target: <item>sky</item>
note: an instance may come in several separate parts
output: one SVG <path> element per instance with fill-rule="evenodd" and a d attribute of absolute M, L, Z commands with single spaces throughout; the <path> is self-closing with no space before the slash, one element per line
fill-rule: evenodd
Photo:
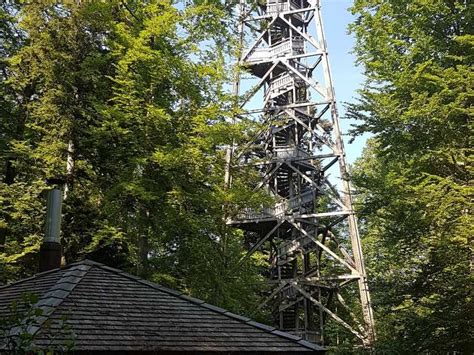
<path fill-rule="evenodd" d="M 344 102 L 354 102 L 357 95 L 357 89 L 361 87 L 364 80 L 364 76 L 361 68 L 357 67 L 355 63 L 355 56 L 351 53 L 354 47 L 355 39 L 348 32 L 348 25 L 355 20 L 348 9 L 352 4 L 352 0 L 320 0 L 322 5 L 323 24 L 324 26 L 331 70 L 338 106 L 338 111 L 341 119 L 340 124 L 345 144 L 346 160 L 349 164 L 353 164 L 357 158 L 361 156 L 368 135 L 356 138 L 352 144 L 348 144 L 351 138 L 348 134 L 351 125 L 359 123 L 344 118 L 345 114 Z M 258 82 L 258 78 L 247 75 L 241 78 L 241 94 L 245 92 Z M 263 94 L 260 90 L 252 98 L 247 105 L 247 109 L 256 109 L 260 108 L 263 101 Z M 315 80 L 321 80 L 324 78 L 320 77 Z M 314 27 L 311 31 L 316 31 Z M 314 32 L 312 36 L 317 36 Z"/>
<path fill-rule="evenodd" d="M 353 48 L 355 40 L 348 32 L 347 26 L 355 19 L 348 10 L 352 3 L 352 0 L 321 0 L 323 20 L 329 55 L 330 64 L 332 71 L 333 80 L 340 117 L 343 118 L 345 113 L 343 103 L 354 101 L 357 95 L 356 90 L 361 87 L 364 80 L 362 69 L 355 65 L 355 57 L 351 52 Z M 367 136 L 357 138 L 352 144 L 347 144 L 351 137 L 344 136 L 346 155 L 347 162 L 351 164 L 361 155 Z M 357 123 L 346 119 L 341 119 L 341 127 L 343 134 L 347 134 L 351 124 Z"/>

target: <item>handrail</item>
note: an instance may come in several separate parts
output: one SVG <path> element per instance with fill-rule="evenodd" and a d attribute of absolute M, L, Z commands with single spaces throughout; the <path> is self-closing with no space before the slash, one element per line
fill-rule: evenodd
<path fill-rule="evenodd" d="M 285 12 L 293 10 L 298 10 L 302 8 L 300 4 L 298 2 L 290 0 L 291 1 L 286 1 L 282 2 L 278 1 L 279 2 L 273 2 L 269 0 L 267 2 L 266 14 L 277 14 L 281 12 Z M 301 15 L 299 14 L 295 14 L 296 16 L 301 17 Z"/>
<path fill-rule="evenodd" d="M 303 205 L 312 201 L 313 199 L 313 190 L 309 190 L 299 195 L 298 195 L 290 199 L 281 202 L 272 207 L 264 208 L 261 211 L 257 211 L 250 208 L 246 208 L 237 216 L 237 220 L 250 220 L 268 218 L 279 218 L 284 216 L 287 212 L 296 210 Z"/>
<path fill-rule="evenodd" d="M 301 37 L 295 36 L 292 39 L 288 38 L 281 42 L 270 47 L 262 48 L 255 47 L 246 55 L 247 61 L 252 61 L 252 55 L 254 55 L 254 60 L 258 60 L 262 57 L 269 59 L 280 55 L 293 54 L 297 54 L 296 51 L 303 49 L 304 43 Z"/>
<path fill-rule="evenodd" d="M 275 92 L 282 87 L 286 86 L 290 84 L 294 85 L 295 83 L 294 77 L 290 75 L 285 73 L 275 78 L 273 78 L 270 84 L 265 92 L 265 100 L 267 100 L 269 96 L 270 96 L 272 92 Z"/>
<path fill-rule="evenodd" d="M 297 250 L 300 248 L 305 246 L 313 242 L 314 241 L 310 238 L 306 236 L 302 236 L 298 238 L 293 240 L 290 240 L 286 243 L 279 246 L 278 250 L 280 258 L 282 258 L 288 254 Z"/>

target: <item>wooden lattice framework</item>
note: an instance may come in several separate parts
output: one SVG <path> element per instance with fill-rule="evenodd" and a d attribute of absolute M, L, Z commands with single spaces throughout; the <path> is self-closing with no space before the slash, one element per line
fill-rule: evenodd
<path fill-rule="evenodd" d="M 232 172 L 244 165 L 254 165 L 262 177 L 256 189 L 265 189 L 276 201 L 272 208 L 245 209 L 228 223 L 245 231 L 253 242 L 246 258 L 260 249 L 268 254 L 271 266 L 268 272 L 270 289 L 260 307 L 270 307 L 274 315 L 276 325 L 283 330 L 295 333 L 315 342 L 325 343 L 325 326 L 328 316 L 349 330 L 367 346 L 372 344 L 375 336 L 373 315 L 356 218 L 354 214 L 339 120 L 329 64 L 319 0 L 240 0 L 239 6 L 241 50 L 238 66 L 239 70 L 234 88 L 235 94 L 241 98 L 242 118 L 257 120 L 264 127 L 248 145 L 229 147 L 228 158 L 227 185 L 232 182 Z M 244 75 L 253 77 L 256 84 L 245 90 Z M 358 303 L 344 301 L 343 294 L 358 295 Z"/>

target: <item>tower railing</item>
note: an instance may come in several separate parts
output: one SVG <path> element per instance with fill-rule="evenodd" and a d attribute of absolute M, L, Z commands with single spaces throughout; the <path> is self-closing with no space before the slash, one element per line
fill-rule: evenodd
<path fill-rule="evenodd" d="M 276 58 L 284 56 L 301 54 L 303 50 L 304 42 L 301 38 L 297 37 L 291 38 L 293 39 L 288 38 L 283 40 L 275 45 L 268 47 L 263 47 L 253 48 L 248 55 L 246 61 L 247 63 L 251 63 L 271 61 Z"/>
<path fill-rule="evenodd" d="M 261 109 L 244 105 L 242 115 L 248 115 L 251 120 L 260 120 L 266 129 L 255 142 L 249 142 L 242 152 L 235 146 L 236 157 L 233 161 L 231 149 L 227 169 L 230 177 L 233 170 L 252 162 L 263 180 L 256 188 L 264 189 L 275 201 L 272 205 L 259 208 L 244 208 L 228 222 L 253 236 L 249 240 L 259 239 L 249 251 L 248 257 L 259 248 L 266 250 L 269 259 L 269 284 L 276 287 L 261 307 L 267 307 L 273 315 L 275 325 L 281 329 L 299 334 L 308 340 L 323 343 L 332 341 L 326 331 L 327 320 L 332 319 L 362 341 L 365 346 L 370 346 L 375 338 L 373 314 L 356 218 L 353 212 L 352 199 L 345 160 L 345 156 L 326 46 L 319 0 L 268 0 L 255 7 L 255 0 L 240 0 L 241 32 L 248 28 L 247 36 L 241 35 L 241 39 L 257 35 L 254 42 L 244 50 L 239 60 L 259 84 L 245 96 L 247 104 L 252 98 L 261 100 Z M 349 295 L 358 294 L 360 304 L 341 316 L 336 310 L 348 308 L 342 297 L 340 289 L 350 288 Z M 360 313 L 349 320 L 343 317 Z M 234 88 L 241 87 L 238 79 Z"/>
<path fill-rule="evenodd" d="M 280 1 L 268 0 L 266 6 L 266 14 L 274 16 L 283 13 L 291 11 L 299 10 L 302 8 L 300 2 L 292 0 Z M 299 14 L 294 14 L 294 17 L 297 17 L 298 19 L 302 19 L 302 16 Z"/>

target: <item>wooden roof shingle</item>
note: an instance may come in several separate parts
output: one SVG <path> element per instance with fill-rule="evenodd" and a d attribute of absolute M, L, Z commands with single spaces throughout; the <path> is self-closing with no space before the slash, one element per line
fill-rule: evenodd
<path fill-rule="evenodd" d="M 42 314 L 38 318 L 36 324 L 29 327 L 28 332 L 33 335 L 34 345 L 40 348 L 61 349 L 73 338 L 74 352 L 129 353 L 177 353 L 186 354 L 207 353 L 278 354 L 323 353 L 324 348 L 306 341 L 298 337 L 256 322 L 176 291 L 142 279 L 119 270 L 89 260 L 85 260 L 59 269 L 52 270 L 4 287 L 0 287 L 0 318 L 8 313 L 8 305 L 25 292 L 37 294 L 39 299 L 35 306 L 42 309 Z"/>

